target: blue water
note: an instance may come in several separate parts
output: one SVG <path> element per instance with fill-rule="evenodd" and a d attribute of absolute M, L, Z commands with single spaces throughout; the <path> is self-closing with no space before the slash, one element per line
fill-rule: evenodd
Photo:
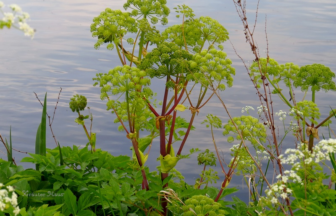
<path fill-rule="evenodd" d="M 130 144 L 124 133 L 117 131 L 117 125 L 113 123 L 115 116 L 108 112 L 104 101 L 100 101 L 100 88 L 92 86 L 92 78 L 99 72 L 105 72 L 118 65 L 118 58 L 115 52 L 108 51 L 103 46 L 99 51 L 93 48 L 96 39 L 91 37 L 90 26 L 92 19 L 107 7 L 114 9 L 121 9 L 124 1 L 110 0 L 74 0 L 70 1 L 62 0 L 19 0 L 15 1 L 7 0 L 5 4 L 17 3 L 31 15 L 30 25 L 37 30 L 34 40 L 23 36 L 22 32 L 14 30 L 0 30 L 0 134 L 8 138 L 11 125 L 14 148 L 28 152 L 34 152 L 35 135 L 40 119 L 42 109 L 33 92 L 43 99 L 44 93 L 48 91 L 48 114 L 52 114 L 61 86 L 62 91 L 52 127 L 57 138 L 61 145 L 85 145 L 87 139 L 81 127 L 74 122 L 76 116 L 68 107 L 69 99 L 75 94 L 85 95 L 94 117 L 92 130 L 97 133 L 97 146 L 114 154 L 130 154 Z M 280 63 L 293 62 L 301 66 L 314 63 L 324 64 L 336 73 L 336 12 L 336 2 L 332 0 L 303 0 L 291 1 L 261 0 L 259 7 L 258 22 L 255 34 L 261 56 L 265 56 L 267 47 L 265 39 L 265 19 L 267 15 L 267 32 L 270 56 Z M 203 1 L 197 0 L 167 0 L 170 8 L 179 4 L 187 4 L 193 8 L 197 16 L 210 16 L 216 19 L 228 30 L 232 44 L 249 65 L 254 58 L 244 38 L 243 28 L 232 1 L 212 0 Z M 259 106 L 258 98 L 240 59 L 236 56 L 230 43 L 226 42 L 224 47 L 236 70 L 234 86 L 221 94 L 232 116 L 240 116 L 242 106 Z M 213 149 L 210 131 L 200 124 L 208 113 L 217 114 L 225 123 L 228 118 L 218 99 L 213 98 L 197 117 L 195 121 L 196 130 L 191 133 L 184 151 L 186 153 L 193 147 Z M 189 183 L 193 183 L 203 168 L 197 166 L 196 154 L 191 159 L 178 162 L 177 169 L 184 173 Z M 324 93 L 320 91 L 317 95 L 317 103 L 323 113 L 329 112 L 329 105 L 336 107 L 335 92 Z M 221 134 L 221 131 L 216 131 L 216 141 L 227 163 L 230 159 L 228 153 L 231 146 Z M 147 164 L 153 169 L 157 166 L 158 140 L 155 140 Z M 254 24 L 255 12 L 257 1 L 248 1 L 247 9 L 250 26 Z M 154 80 L 151 85 L 159 94 L 163 92 L 163 80 Z M 275 103 L 275 110 L 288 110 L 277 97 L 273 96 Z M 241 188 L 243 183 L 240 177 L 235 177 L 231 185 Z M 168 25 L 179 23 L 172 10 Z M 52 148 L 56 146 L 48 129 L 48 147 Z M 14 156 L 17 161 L 27 155 L 15 152 Z M 294 137 L 289 137 L 285 146 L 293 146 Z M 246 200 L 248 195 L 244 190 L 237 195 Z M 5 149 L 0 147 L 0 157 L 6 158 Z M 303 95 L 298 89 L 296 96 L 301 99 Z M 186 111 L 183 116 L 189 119 L 191 115 Z M 220 178 L 223 179 L 223 175 L 217 165 Z M 280 127 L 279 134 L 283 134 Z M 24 167 L 31 167 L 27 163 Z"/>

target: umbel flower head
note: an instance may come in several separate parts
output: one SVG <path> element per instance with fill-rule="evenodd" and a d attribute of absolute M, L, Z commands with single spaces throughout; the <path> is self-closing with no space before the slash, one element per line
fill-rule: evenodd
<path fill-rule="evenodd" d="M 168 21 L 167 17 L 170 13 L 170 9 L 166 6 L 167 2 L 166 0 L 127 0 L 127 1 L 124 5 L 125 10 L 129 9 L 133 9 L 131 13 L 132 16 L 136 17 L 136 19 L 144 18 L 148 18 L 150 19 L 152 24 L 156 24 L 160 19 L 162 25 L 164 25 L 168 23 Z"/>
<path fill-rule="evenodd" d="M 206 196 L 202 195 L 195 195 L 185 201 L 186 205 L 182 207 L 183 212 L 184 212 L 183 216 L 195 216 L 193 215 L 202 216 L 206 216 L 204 215 L 213 216 L 224 216 L 227 212 L 224 210 L 220 209 L 222 205 L 216 202 L 212 199 Z"/>
<path fill-rule="evenodd" d="M 301 67 L 299 73 L 297 74 L 297 78 L 294 82 L 294 86 L 297 87 L 301 87 L 302 92 L 303 91 L 307 91 L 310 86 L 312 91 L 319 91 L 322 89 L 327 92 L 327 91 L 331 90 L 335 91 L 336 89 L 335 83 L 334 83 L 332 79 L 335 78 L 335 73 L 330 70 L 330 68 L 325 66 L 321 64 L 311 64 L 313 65 L 309 65 L 303 66 Z"/>
<path fill-rule="evenodd" d="M 75 112 L 83 111 L 85 108 L 87 104 L 87 100 L 85 96 L 81 95 L 77 95 L 79 94 L 75 95 L 70 99 L 69 106 L 72 111 Z"/>
<path fill-rule="evenodd" d="M 192 68 L 196 72 L 187 74 L 187 79 L 193 81 L 197 83 L 201 83 L 203 86 L 207 87 L 217 82 L 218 86 L 220 90 L 225 90 L 226 86 L 222 81 L 224 80 L 229 87 L 231 87 L 233 83 L 232 75 L 235 75 L 235 69 L 231 66 L 232 62 L 230 59 L 226 58 L 227 54 L 225 52 L 214 49 L 208 50 L 202 50 L 201 52 L 194 55 L 192 60 L 189 62 L 191 70 Z"/>
<path fill-rule="evenodd" d="M 156 77 L 160 78 L 164 77 L 168 75 L 172 76 L 176 76 L 178 74 L 186 74 L 189 68 L 188 61 L 192 59 L 192 55 L 186 51 L 179 48 L 175 43 L 169 42 L 164 42 L 147 54 L 145 58 L 143 59 L 139 68 L 146 71 L 150 77 Z M 159 65 L 155 68 L 154 65 Z"/>
<path fill-rule="evenodd" d="M 243 116 L 239 117 L 234 117 L 233 120 L 237 126 L 241 133 L 244 138 L 245 139 L 250 141 L 253 145 L 257 145 L 259 140 L 261 142 L 266 142 L 266 130 L 263 124 L 259 123 L 258 119 L 251 116 Z M 231 133 L 237 136 L 236 137 L 230 136 L 228 138 L 228 142 L 232 143 L 235 139 L 237 140 L 241 140 L 241 138 L 231 120 L 229 120 L 227 124 L 224 127 L 223 136 L 230 135 L 230 132 Z"/>
<path fill-rule="evenodd" d="M 287 87 L 291 88 L 291 81 L 294 81 L 300 69 L 300 67 L 292 63 L 287 63 L 280 65 L 273 59 L 271 58 L 260 58 L 259 61 L 254 61 L 250 67 L 250 73 L 254 83 L 257 84 L 257 87 L 260 88 L 260 84 L 264 81 L 262 81 L 262 76 L 270 77 L 268 78 L 272 79 L 272 82 L 276 84 L 280 82 L 281 81 L 283 81 Z M 262 74 L 261 75 L 260 70 L 261 69 Z M 260 64 L 260 68 L 259 70 L 259 63 Z"/>
<path fill-rule="evenodd" d="M 144 98 L 148 99 L 152 97 L 153 93 L 151 89 L 147 86 L 150 85 L 150 80 L 148 77 L 146 72 L 135 67 L 131 67 L 127 65 L 122 66 L 118 66 L 111 70 L 107 73 L 98 73 L 95 78 L 92 79 L 96 81 L 94 85 L 99 85 L 101 88 L 101 99 L 103 100 L 110 97 L 119 95 L 118 98 L 125 98 L 120 96 L 123 95 L 127 92 L 129 103 L 129 109 L 134 111 L 131 117 L 136 119 L 135 124 L 135 128 L 142 128 L 148 123 L 147 118 L 152 117 L 151 112 L 147 107 L 146 102 Z M 122 121 L 128 121 L 127 106 L 127 101 L 122 101 L 109 99 L 107 103 L 107 109 L 110 110 L 112 109 L 116 111 L 120 117 Z M 118 117 L 115 122 L 119 122 Z M 121 126 L 119 130 L 123 130 Z"/>
<path fill-rule="evenodd" d="M 95 17 L 91 26 L 92 37 L 98 37 L 98 39 L 94 46 L 97 50 L 103 43 L 110 43 L 106 46 L 111 51 L 114 47 L 114 43 L 118 44 L 121 38 L 125 36 L 127 32 L 133 33 L 137 33 L 137 23 L 130 13 L 126 12 L 123 12 L 119 10 L 113 10 L 109 8 L 106 8 L 105 11 L 101 12 L 99 16 Z"/>
<path fill-rule="evenodd" d="M 180 14 L 183 15 L 185 20 L 183 24 L 174 25 L 166 29 L 161 35 L 167 40 L 174 42 L 181 47 L 185 47 L 185 42 L 189 50 L 193 50 L 195 52 L 200 52 L 204 47 L 207 43 L 212 44 L 212 49 L 216 44 L 219 49 L 223 49 L 222 43 L 229 39 L 228 32 L 218 21 L 213 19 L 209 17 L 202 17 L 195 19 L 194 18 L 195 15 L 190 7 L 183 5 L 182 6 L 178 5 L 175 9 L 178 14 L 177 17 L 180 17 Z"/>

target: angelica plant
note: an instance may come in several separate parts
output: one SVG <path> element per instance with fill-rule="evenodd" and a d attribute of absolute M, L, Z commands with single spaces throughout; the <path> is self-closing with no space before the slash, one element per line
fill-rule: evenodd
<path fill-rule="evenodd" d="M 202 17 L 196 18 L 191 8 L 185 5 L 175 7 L 176 12 L 183 17 L 182 24 L 169 27 L 161 33 L 155 28 L 159 21 L 163 26 L 168 23 L 168 16 L 170 12 L 165 0 L 128 0 L 124 5 L 125 12 L 118 10 L 107 9 L 94 18 L 91 27 L 92 36 L 98 38 L 94 46 L 96 49 L 106 43 L 109 50 L 116 49 L 121 65 L 114 68 L 107 73 L 100 73 L 94 78 L 95 84 L 101 88 L 101 100 L 107 100 L 107 109 L 116 115 L 115 123 L 119 123 L 119 131 L 125 131 L 127 137 L 132 143 L 133 158 L 143 175 L 143 189 L 149 189 L 144 170 L 144 166 L 150 151 L 150 147 L 155 138 L 159 136 L 160 152 L 158 159 L 160 163 L 159 169 L 163 183 L 169 174 L 169 170 L 173 170 L 179 160 L 189 156 L 181 154 L 193 126 L 194 118 L 211 98 L 213 94 L 206 98 L 206 94 L 209 89 L 222 91 L 232 86 L 235 69 L 231 66 L 232 62 L 223 51 L 222 43 L 228 39 L 228 31 L 215 20 L 209 17 Z M 165 79 L 164 92 L 160 113 L 156 109 L 156 105 L 150 85 L 156 79 Z M 178 113 L 187 110 L 183 104 L 186 100 L 190 103 L 189 109 L 192 114 L 190 121 L 183 123 Z M 189 84 L 200 85 L 197 101 L 193 101 L 191 95 L 193 87 L 188 91 Z M 146 137 L 141 137 L 140 132 L 146 130 L 151 134 Z M 173 147 L 174 142 L 182 140 L 179 148 Z M 167 214 L 165 200 L 162 204 L 164 214 Z M 148 147 L 148 153 L 144 152 Z"/>

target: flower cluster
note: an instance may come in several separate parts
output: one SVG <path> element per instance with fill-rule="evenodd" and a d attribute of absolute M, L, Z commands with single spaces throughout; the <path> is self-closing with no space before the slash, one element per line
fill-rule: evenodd
<path fill-rule="evenodd" d="M 327 92 L 327 91 L 332 90 L 336 91 L 336 86 L 333 80 L 334 77 L 335 79 L 335 73 L 330 70 L 330 68 L 320 64 L 311 64 L 313 65 L 309 65 L 303 66 L 301 67 L 299 72 L 298 72 L 296 80 L 294 82 L 294 86 L 297 87 L 301 87 L 302 92 L 303 91 L 307 91 L 310 86 L 312 89 L 312 91 L 320 91 L 321 88 Z"/>
<path fill-rule="evenodd" d="M 273 59 L 271 58 L 268 59 L 264 58 L 260 58 L 259 61 L 254 61 L 250 67 L 250 74 L 253 81 L 257 86 L 259 89 L 260 87 L 260 85 L 263 81 L 261 77 L 262 75 L 264 76 L 266 76 L 271 75 L 276 76 L 279 74 L 280 68 L 279 64 Z M 260 68 L 261 70 L 262 74 L 260 72 Z"/>
<path fill-rule="evenodd" d="M 0 184 L 0 212 L 8 213 L 11 215 L 15 215 L 15 216 L 19 214 L 20 210 L 18 206 L 17 195 L 14 191 L 14 187 L 10 186 L 5 187 L 1 182 Z"/>
<path fill-rule="evenodd" d="M 176 76 L 179 74 L 184 76 L 188 71 L 189 73 L 189 68 L 188 61 L 192 59 L 192 55 L 186 51 L 179 48 L 179 46 L 172 42 L 164 42 L 159 45 L 150 52 L 146 56 L 141 62 L 139 68 L 146 71 L 150 77 L 156 77 L 161 78 L 169 75 L 172 76 Z M 157 68 L 154 66 L 157 65 Z"/>
<path fill-rule="evenodd" d="M 280 110 L 279 112 L 276 112 L 276 115 L 279 116 L 280 121 L 284 121 L 286 117 L 286 114 L 288 114 L 284 111 Z"/>
<path fill-rule="evenodd" d="M 254 174 L 257 169 L 257 168 L 254 162 L 244 147 L 242 149 L 240 144 L 235 144 L 237 145 L 233 145 L 232 148 L 230 148 L 232 158 L 230 162 L 229 167 L 233 166 L 234 168 L 236 165 L 236 174 L 239 175 L 250 174 Z M 235 164 L 232 164 L 235 157 L 236 157 Z M 258 164 L 261 165 L 261 163 Z M 236 156 L 237 154 L 237 158 Z"/>
<path fill-rule="evenodd" d="M 311 101 L 304 100 L 297 103 L 296 107 L 291 109 L 290 115 L 294 116 L 295 119 L 299 119 L 298 118 L 297 114 L 302 116 L 305 118 L 309 118 L 309 119 L 312 123 L 317 124 L 316 118 L 317 119 L 319 119 L 321 114 L 320 115 L 319 109 L 315 103 Z M 294 115 L 295 111 L 297 113 Z M 297 111 L 298 110 L 300 111 Z"/>
<path fill-rule="evenodd" d="M 0 12 L 2 12 L 3 16 L 2 21 L 0 18 L 0 29 L 5 28 L 3 27 L 11 28 L 12 26 L 23 31 L 25 36 L 29 36 L 29 37 L 33 38 L 35 33 L 35 30 L 29 26 L 26 22 L 29 17 L 30 17 L 28 13 L 22 11 L 22 10 L 18 5 L 14 4 L 9 5 L 9 8 L 13 11 L 11 12 L 3 12 L 2 9 L 5 6 L 3 2 L 0 1 Z"/>
<path fill-rule="evenodd" d="M 280 181 L 276 183 L 270 186 L 272 187 L 265 190 L 267 197 L 271 202 L 273 204 L 277 204 L 278 202 L 278 198 L 280 198 L 285 199 L 289 197 L 292 192 L 292 190 L 288 188 Z"/>
<path fill-rule="evenodd" d="M 220 209 L 221 205 L 210 198 L 206 196 L 202 195 L 195 195 L 185 201 L 186 206 L 182 206 L 182 209 L 184 213 L 183 215 L 186 216 L 202 215 L 217 216 L 223 216 L 227 213 L 226 212 L 225 210 Z"/>
<path fill-rule="evenodd" d="M 168 21 L 167 17 L 170 13 L 170 9 L 166 6 L 167 2 L 166 0 L 149 0 L 145 1 L 137 0 L 127 0 L 127 1 L 124 5 L 124 9 L 126 10 L 130 8 L 133 9 L 131 13 L 132 15 L 138 19 L 143 17 L 144 18 L 148 18 L 150 19 L 152 24 L 156 24 L 160 20 L 162 25 L 164 25 L 168 23 Z"/>
<path fill-rule="evenodd" d="M 262 106 L 262 105 L 258 107 L 257 108 L 259 116 L 260 115 L 265 111 L 267 111 L 268 110 L 266 106 Z"/>
<path fill-rule="evenodd" d="M 197 158 L 198 162 L 198 165 L 202 165 L 202 164 L 210 166 L 216 166 L 216 159 L 217 159 L 214 153 L 209 151 L 209 149 L 206 149 L 205 151 L 199 154 Z"/>
<path fill-rule="evenodd" d="M 111 50 L 114 48 L 114 44 L 118 44 L 121 38 L 125 36 L 127 32 L 133 33 L 137 33 L 137 23 L 130 13 L 119 11 L 121 10 L 111 10 L 110 8 L 106 8 L 105 11 L 101 12 L 99 16 L 95 17 L 91 26 L 92 37 L 98 37 L 98 39 L 94 46 L 97 50 L 103 43 L 108 43 L 107 49 Z"/>
<path fill-rule="evenodd" d="M 244 113 L 245 111 L 248 115 L 249 114 L 249 110 L 253 110 L 255 109 L 251 106 L 245 106 L 247 107 L 243 107 L 241 112 Z"/>
<path fill-rule="evenodd" d="M 256 151 L 257 157 L 259 160 L 269 160 L 270 159 L 270 155 L 267 151 L 263 150 L 265 151 Z"/>
<path fill-rule="evenodd" d="M 101 88 L 101 100 L 108 99 L 107 106 L 108 110 L 114 109 L 112 111 L 117 113 L 122 121 L 127 121 L 129 117 L 134 118 L 135 122 L 135 127 L 138 128 L 144 124 L 148 124 L 148 117 L 153 117 L 151 111 L 147 108 L 146 99 L 150 99 L 153 94 L 152 90 L 147 86 L 150 85 L 150 80 L 147 76 L 146 72 L 135 67 L 131 67 L 127 65 L 122 66 L 118 66 L 111 70 L 106 74 L 98 73 L 96 78 L 92 78 L 97 82 L 93 85 L 99 85 Z M 119 95 L 118 99 L 123 95 L 128 95 L 125 97 L 125 101 L 113 100 L 108 98 L 115 95 Z M 127 106 L 129 106 L 129 110 L 132 111 L 132 115 L 128 115 L 127 110 Z M 119 122 L 119 118 L 116 118 L 115 123 Z M 118 129 L 122 130 L 122 126 Z"/>
<path fill-rule="evenodd" d="M 162 34 L 165 39 L 174 42 L 180 46 L 198 53 L 204 48 L 207 43 L 211 44 L 209 49 L 214 48 L 215 44 L 219 49 L 223 50 L 223 46 L 221 44 L 229 38 L 227 30 L 217 21 L 209 17 L 201 17 L 194 20 L 194 14 L 191 8 L 185 5 L 179 6 L 175 9 L 177 13 L 184 15 L 184 23 L 172 26 L 167 28 Z M 181 15 L 177 15 L 178 18 Z"/>
<path fill-rule="evenodd" d="M 216 50 L 217 49 L 212 49 L 208 51 L 203 49 L 201 52 L 194 55 L 192 61 L 189 62 L 191 69 L 197 69 L 197 72 L 188 74 L 187 79 L 194 81 L 197 83 L 201 83 L 203 86 L 208 87 L 209 85 L 213 85 L 216 80 L 219 90 L 225 90 L 226 87 L 224 83 L 220 83 L 224 80 L 229 87 L 231 87 L 233 83 L 232 75 L 235 75 L 235 69 L 231 66 L 232 62 L 230 59 L 226 58 L 227 54 L 225 52 Z"/>
<path fill-rule="evenodd" d="M 301 169 L 306 165 L 315 165 L 321 162 L 324 162 L 331 159 L 329 159 L 329 154 L 332 153 L 336 152 L 336 139 L 330 139 L 326 140 L 322 140 L 317 144 L 313 147 L 313 153 L 308 150 L 307 144 L 303 143 L 299 144 L 297 149 L 288 149 L 286 150 L 284 155 L 280 155 L 279 157 L 281 160 L 282 164 L 288 164 L 292 165 L 292 170 L 297 170 Z"/>
<path fill-rule="evenodd" d="M 234 117 L 233 120 L 237 126 L 241 133 L 244 138 L 245 139 L 250 141 L 253 145 L 257 145 L 258 141 L 262 143 L 266 141 L 266 130 L 265 126 L 261 123 L 260 124 L 258 119 L 251 116 L 242 116 L 240 117 Z M 241 138 L 236 130 L 236 129 L 231 120 L 229 120 L 227 124 L 224 127 L 223 136 L 228 135 L 232 133 L 236 135 L 236 137 L 230 136 L 228 138 L 228 142 L 232 143 L 235 139 L 237 140 L 241 140 Z"/>
<path fill-rule="evenodd" d="M 69 105 L 70 109 L 74 112 L 78 112 L 82 111 L 86 108 L 87 104 L 87 100 L 85 96 L 81 95 L 77 95 L 79 94 L 75 95 L 70 99 Z"/>

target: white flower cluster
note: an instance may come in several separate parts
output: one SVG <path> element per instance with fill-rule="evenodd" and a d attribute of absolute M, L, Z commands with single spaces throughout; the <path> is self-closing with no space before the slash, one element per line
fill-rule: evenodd
<path fill-rule="evenodd" d="M 297 114 L 302 116 L 304 114 L 302 112 L 294 108 L 291 108 L 289 114 L 292 115 L 296 115 Z"/>
<path fill-rule="evenodd" d="M 245 111 L 248 115 L 249 114 L 249 110 L 253 110 L 255 109 L 251 106 L 245 106 L 247 107 L 243 107 L 241 112 L 244 113 Z"/>
<path fill-rule="evenodd" d="M 291 120 L 289 128 L 292 132 L 296 133 L 299 129 L 299 126 L 295 123 L 292 121 Z"/>
<path fill-rule="evenodd" d="M 262 160 L 269 160 L 270 158 L 270 156 L 268 152 L 266 151 L 257 151 L 256 153 L 259 159 Z"/>
<path fill-rule="evenodd" d="M 312 153 L 308 150 L 307 146 L 308 145 L 303 143 L 299 144 L 297 149 L 288 149 L 284 152 L 286 156 L 282 155 L 278 156 L 283 164 L 289 164 L 293 166 L 293 169 L 298 170 L 300 167 L 300 163 L 303 159 L 305 164 L 310 164 L 313 162 L 317 163 L 322 162 L 326 160 L 330 160 L 329 157 L 329 153 L 333 153 L 336 152 L 336 139 L 329 139 L 327 140 L 322 140 L 317 144 L 313 147 L 313 153 Z"/>
<path fill-rule="evenodd" d="M 287 113 L 281 110 L 278 112 L 276 112 L 276 115 L 279 116 L 280 121 L 284 121 L 286 117 L 286 115 Z"/>
<path fill-rule="evenodd" d="M 269 190 L 269 188 L 265 190 L 266 194 L 267 194 L 267 198 L 271 201 L 272 204 L 277 204 L 278 202 L 278 198 L 280 198 L 285 199 L 289 197 L 292 192 L 292 190 L 288 188 L 281 182 L 276 182 L 278 183 L 273 184 Z"/>
<path fill-rule="evenodd" d="M 14 188 L 11 186 L 4 187 L 4 186 L 1 182 L 0 184 L 0 211 L 3 212 L 9 208 L 12 207 L 13 211 L 12 214 L 13 212 L 15 216 L 19 214 L 20 210 L 18 206 L 17 198 L 17 194 L 14 192 Z M 0 5 L 1 7 L 1 3 Z"/>
<path fill-rule="evenodd" d="M 295 171 L 293 170 L 285 170 L 283 175 L 281 177 L 280 173 L 276 178 L 281 180 L 282 182 L 287 183 L 289 181 L 300 183 L 301 185 L 303 184 L 302 181 L 301 177 L 297 175 Z"/>
<path fill-rule="evenodd" d="M 266 106 L 262 106 L 262 105 L 258 107 L 257 106 L 258 113 L 259 115 L 263 113 L 264 109 L 266 111 L 268 111 L 267 107 Z"/>
<path fill-rule="evenodd" d="M 1 11 L 3 15 L 2 21 L 8 23 L 10 27 L 11 26 L 14 26 L 19 29 L 23 31 L 25 36 L 29 36 L 29 37 L 33 38 L 35 33 L 35 30 L 32 28 L 26 23 L 27 19 L 29 19 L 30 15 L 28 13 L 24 12 L 22 12 L 22 10 L 19 6 L 15 4 L 9 5 L 9 8 L 11 8 L 12 12 L 2 12 L 1 7 L 2 8 L 4 7 L 4 3 L 0 1 L 0 13 Z"/>

